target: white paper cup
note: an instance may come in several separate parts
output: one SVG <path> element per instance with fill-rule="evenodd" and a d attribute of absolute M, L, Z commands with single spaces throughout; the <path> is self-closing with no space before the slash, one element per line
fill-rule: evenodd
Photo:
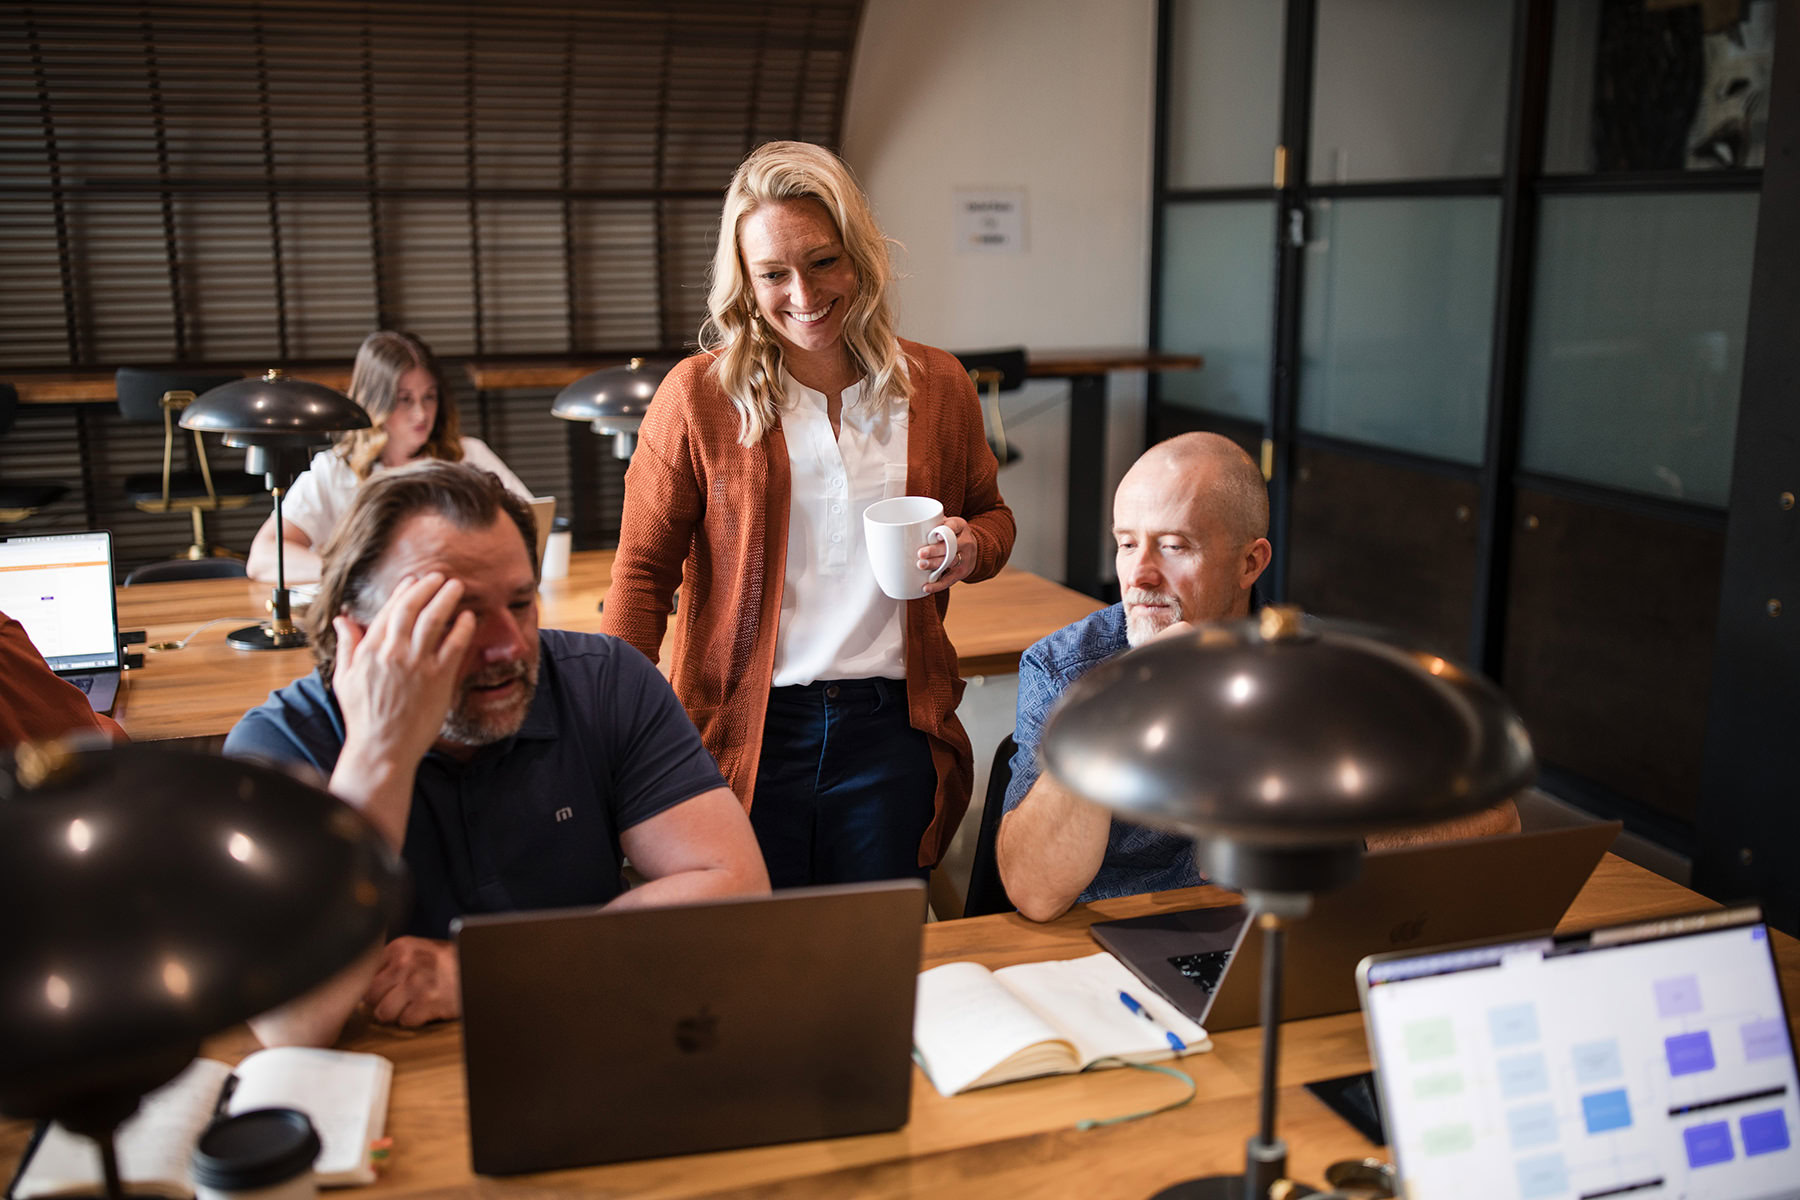
<path fill-rule="evenodd" d="M 956 536 L 947 524 L 942 524 L 943 508 L 940 501 L 927 497 L 904 496 L 885 499 L 871 504 L 864 512 L 865 540 L 872 569 L 882 592 L 895 599 L 907 600 L 925 597 L 925 585 L 939 578 L 949 568 L 957 552 Z M 944 542 L 945 559 L 935 571 L 928 571 L 916 565 L 919 549 L 935 538 Z"/>
<path fill-rule="evenodd" d="M 571 542 L 571 533 L 567 530 L 558 530 L 550 533 L 546 541 L 541 572 L 542 581 L 560 580 L 567 577 L 570 564 Z"/>

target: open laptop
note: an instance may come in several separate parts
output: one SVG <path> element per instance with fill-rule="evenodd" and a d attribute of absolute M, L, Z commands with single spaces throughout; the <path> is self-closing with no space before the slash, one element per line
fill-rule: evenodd
<path fill-rule="evenodd" d="M 923 882 L 909 880 L 786 890 L 772 895 L 640 911 L 575 910 L 461 918 L 454 926 L 459 951 L 471 1151 L 475 1172 L 502 1174 L 895 1129 L 907 1120 L 912 1076 L 912 1017 L 926 899 Z"/>
<path fill-rule="evenodd" d="M 1615 821 L 1584 823 L 1552 830 L 1371 852 L 1364 856 L 1361 872 L 1351 884 L 1316 896 L 1310 915 L 1286 926 L 1282 1021 L 1355 1010 L 1355 968 L 1363 956 L 1384 951 L 1548 930 L 1556 925 L 1622 827 Z M 1249 1026 L 1259 1022 L 1262 938 L 1250 935 L 1243 905 L 1174 912 L 1093 924 L 1090 934 L 1159 994 L 1212 1033 Z"/>
<path fill-rule="evenodd" d="M 1756 909 L 1740 907 L 1555 937 L 1545 936 L 1369 958 L 1357 973 L 1385 1125 L 1405 1195 L 1415 1200 L 1477 1195 L 1522 1200 L 1677 1197 L 1693 1200 L 1800 1200 L 1800 1083 L 1768 931 Z"/>
<path fill-rule="evenodd" d="M 19 622 L 53 671 L 85 692 L 94 711 L 108 714 L 114 706 L 122 669 L 117 622 L 111 536 L 106 530 L 75 533 L 0 536 L 0 610 Z"/>
<path fill-rule="evenodd" d="M 529 500 L 536 528 L 536 540 L 534 565 L 541 574 L 545 550 L 552 529 L 557 499 L 553 496 L 534 496 Z"/>

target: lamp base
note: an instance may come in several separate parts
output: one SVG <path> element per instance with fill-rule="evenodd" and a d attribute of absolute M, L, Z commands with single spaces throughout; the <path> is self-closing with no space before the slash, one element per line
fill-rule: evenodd
<path fill-rule="evenodd" d="M 283 650 L 305 647 L 309 639 L 303 630 L 291 627 L 284 631 L 278 631 L 269 622 L 240 628 L 229 633 L 226 638 L 227 643 L 235 649 L 246 650 Z"/>
<path fill-rule="evenodd" d="M 1151 1200 L 1246 1200 L 1245 1179 L 1244 1175 L 1224 1175 L 1198 1178 L 1177 1183 L 1154 1194 Z M 1289 1187 L 1284 1196 L 1295 1200 L 1324 1194 L 1306 1185 L 1288 1181 Z"/>

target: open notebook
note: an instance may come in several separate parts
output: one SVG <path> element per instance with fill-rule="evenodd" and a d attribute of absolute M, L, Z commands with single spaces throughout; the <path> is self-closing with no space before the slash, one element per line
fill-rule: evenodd
<path fill-rule="evenodd" d="M 1072 1073 L 1095 1067 L 1159 1061 L 1212 1048 L 1204 1030 L 1150 990 L 1110 954 L 1100 953 L 1078 959 L 1021 964 L 993 971 L 974 962 L 952 962 L 923 972 L 918 976 L 914 1024 L 915 1057 L 940 1094 L 948 1096 L 971 1089 L 1042 1075 Z"/>
<path fill-rule="evenodd" d="M 116 1140 L 121 1175 L 132 1193 L 184 1198 L 195 1194 L 187 1163 L 194 1144 L 215 1117 L 269 1107 L 295 1108 L 308 1114 L 323 1145 L 315 1166 L 315 1178 L 320 1185 L 367 1184 L 376 1179 L 368 1151 L 385 1126 L 392 1067 L 387 1059 L 371 1054 L 291 1047 L 263 1050 L 246 1057 L 235 1070 L 220 1060 L 196 1059 L 181 1074 L 146 1097 L 135 1115 L 120 1128 Z M 102 1183 L 96 1143 L 52 1123 L 29 1152 L 11 1194 L 21 1200 L 34 1197 L 95 1194 Z"/>

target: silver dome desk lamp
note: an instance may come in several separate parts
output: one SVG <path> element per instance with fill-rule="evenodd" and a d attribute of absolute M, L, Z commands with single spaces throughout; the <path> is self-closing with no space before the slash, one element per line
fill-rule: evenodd
<path fill-rule="evenodd" d="M 614 456 L 622 460 L 629 459 L 634 451 L 641 420 L 660 384 L 674 363 L 651 363 L 635 356 L 628 363 L 600 369 L 583 376 L 562 389 L 553 402 L 552 415 L 567 420 L 589 422 L 593 432 L 614 437 Z"/>
<path fill-rule="evenodd" d="M 245 471 L 263 475 L 273 499 L 277 553 L 277 578 L 270 601 L 271 621 L 241 628 L 227 635 L 228 645 L 245 650 L 291 649 L 307 645 L 307 636 L 291 620 L 290 594 L 285 585 L 285 556 L 281 525 L 281 498 L 307 468 L 313 448 L 330 443 L 332 434 L 372 427 L 368 412 L 340 392 L 321 384 L 288 378 L 283 371 L 271 369 L 260 378 L 236 380 L 204 392 L 184 410 L 179 421 L 183 428 L 219 433 L 227 446 L 247 448 Z"/>
<path fill-rule="evenodd" d="M 1365 835 L 1463 817 L 1497 804 L 1530 784 L 1536 765 L 1525 729 L 1497 688 L 1446 660 L 1303 617 L 1297 609 L 1272 607 L 1247 620 L 1203 626 L 1191 635 L 1154 641 L 1095 668 L 1070 687 L 1045 727 L 1041 753 L 1049 772 L 1066 788 L 1127 820 L 1194 837 L 1197 867 L 1212 881 L 1241 892 L 1264 943 L 1261 1010 L 1263 1041 L 1259 1130 L 1247 1143 L 1245 1173 L 1186 1180 L 1158 1193 L 1158 1200 L 1263 1200 L 1319 1194 L 1286 1178 L 1287 1147 L 1275 1134 L 1283 927 L 1308 913 L 1314 894 L 1347 884 L 1359 871 Z"/>
<path fill-rule="evenodd" d="M 0 904 L 15 917 L 0 964 L 0 1115 L 57 1120 L 96 1143 L 106 1195 L 124 1194 L 112 1137 L 143 1096 L 174 1077 L 197 1055 L 205 1036 L 279 1005 L 329 978 L 378 942 L 404 911 L 409 889 L 404 863 L 354 808 L 277 770 L 229 759 L 143 744 L 84 749 L 77 741 L 22 745 L 11 759 L 0 755 Z"/>

